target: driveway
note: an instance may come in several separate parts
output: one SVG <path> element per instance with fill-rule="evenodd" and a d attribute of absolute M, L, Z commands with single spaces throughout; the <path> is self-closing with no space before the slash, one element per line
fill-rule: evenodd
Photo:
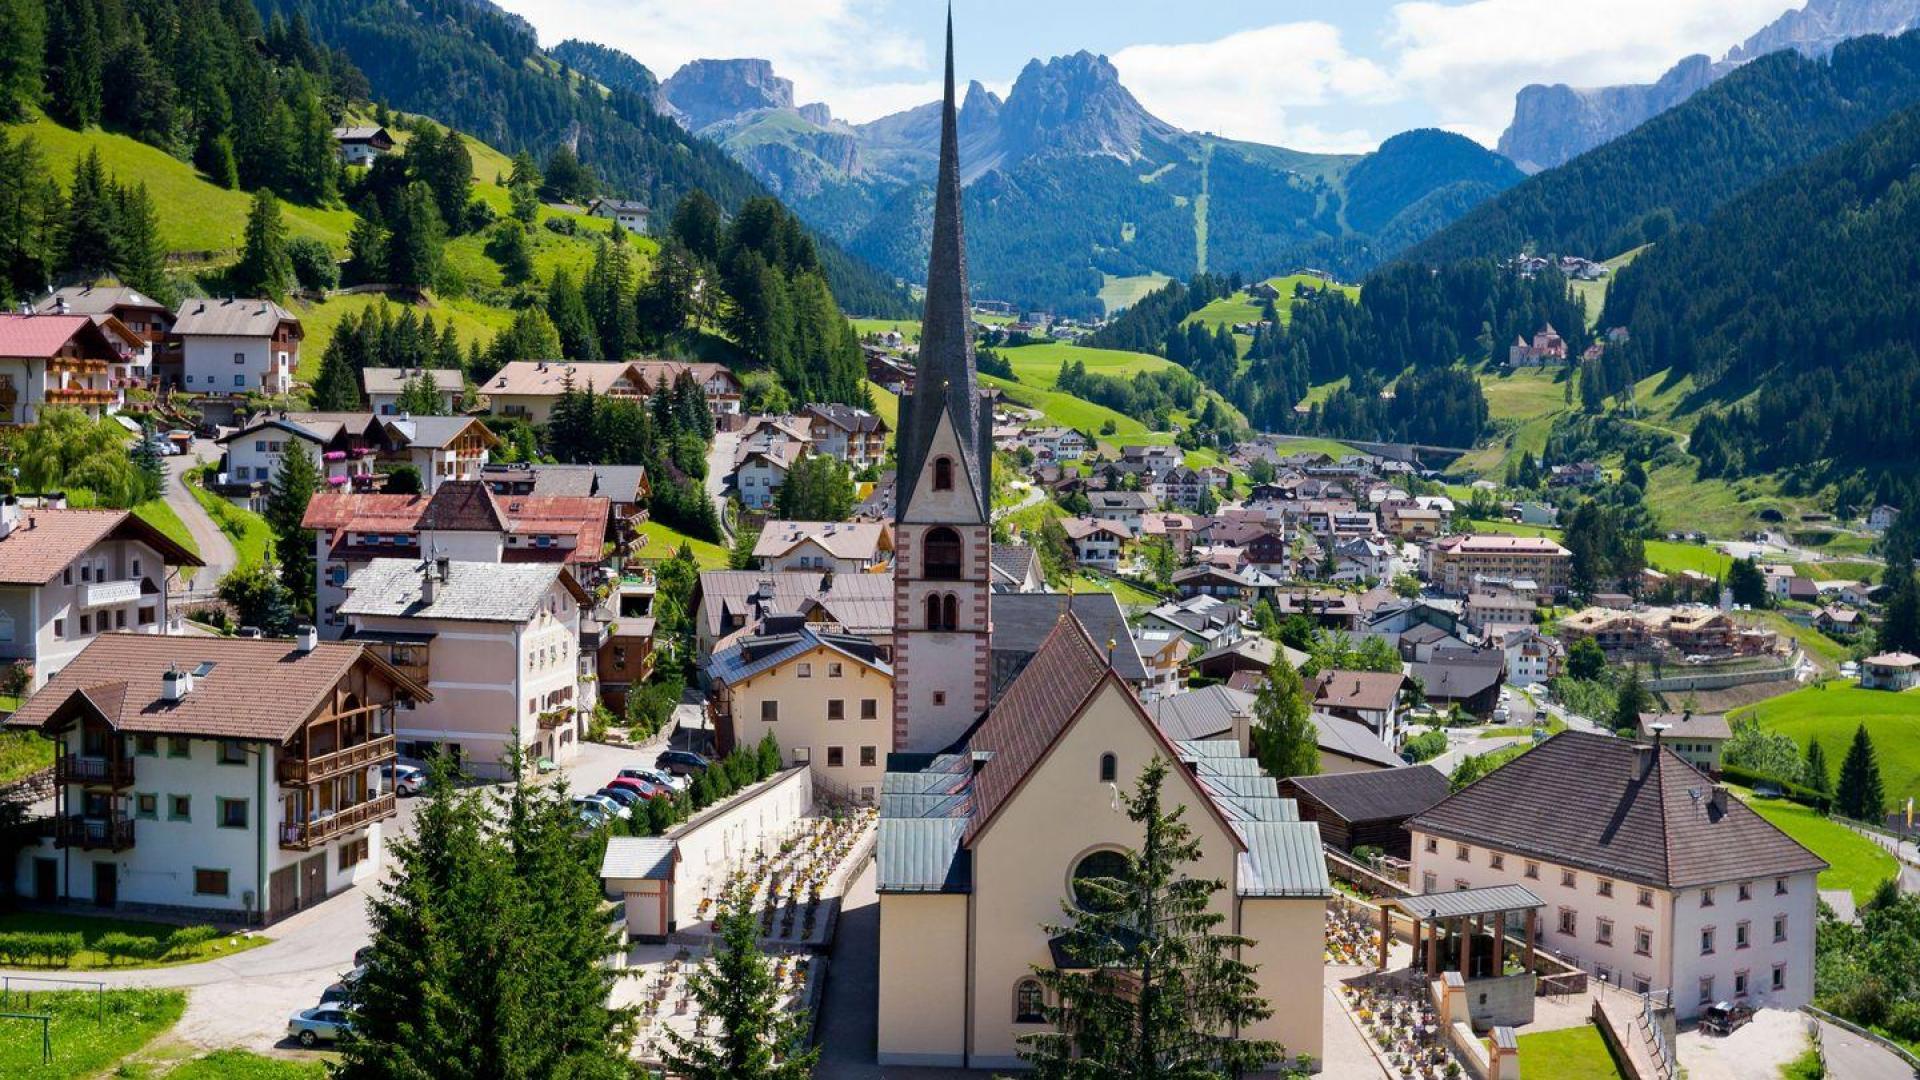
<path fill-rule="evenodd" d="M 257 1051 L 291 1050 L 291 1044 L 282 1047 L 288 1015 L 319 1002 L 319 994 L 353 966 L 352 955 L 372 939 L 366 905 L 381 883 L 368 880 L 260 931 L 272 940 L 256 948 L 204 963 L 147 969 L 74 972 L 34 970 L 0 971 L 0 976 L 23 980 L 46 977 L 101 981 L 109 988 L 159 987 L 187 989 L 189 1002 L 174 1035 L 191 1044 L 210 1049 L 235 1047 Z M 560 771 L 574 791 L 594 791 L 624 767 L 650 766 L 660 744 L 631 748 L 589 743 Z M 387 837 L 410 834 L 420 800 L 402 799 L 398 817 L 387 824 Z"/>
<path fill-rule="evenodd" d="M 738 433 L 716 431 L 707 455 L 707 473 L 704 483 L 708 496 L 713 503 L 724 533 L 731 541 L 731 530 L 726 518 L 727 501 L 725 493 L 726 483 L 733 472 L 735 455 L 739 441 Z"/>
<path fill-rule="evenodd" d="M 196 570 L 191 587 L 175 598 L 180 600 L 211 596 L 219 581 L 236 564 L 237 556 L 231 541 L 187 488 L 185 474 L 202 463 L 219 460 L 220 452 L 216 444 L 206 440 L 195 440 L 189 453 L 165 459 L 167 481 L 164 500 L 183 522 L 198 548 L 205 567 Z"/>

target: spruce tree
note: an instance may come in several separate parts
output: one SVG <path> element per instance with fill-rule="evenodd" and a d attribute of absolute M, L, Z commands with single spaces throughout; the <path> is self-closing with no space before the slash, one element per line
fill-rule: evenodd
<path fill-rule="evenodd" d="M 1875 824 L 1881 824 L 1885 809 L 1885 794 L 1875 751 L 1863 723 L 1857 729 L 1841 767 L 1835 791 L 1835 807 L 1842 816 Z"/>
<path fill-rule="evenodd" d="M 361 403 L 359 377 L 347 355 L 348 347 L 343 334 L 337 332 L 324 352 L 319 373 L 313 385 L 313 406 L 317 411 L 330 412 L 358 411 Z"/>
<path fill-rule="evenodd" d="M 414 416 L 433 416 L 446 414 L 446 410 L 432 373 L 421 369 L 417 374 L 404 380 L 401 394 L 397 397 L 396 408 L 402 413 Z"/>
<path fill-rule="evenodd" d="M 6 130 L 0 127 L 0 300 L 10 305 L 43 291 L 58 259 L 63 219 L 59 186 L 47 168 L 36 142 L 32 138 L 9 139 Z"/>
<path fill-rule="evenodd" d="M 1051 1032 L 1020 1037 L 1020 1056 L 1041 1080 L 1079 1080 L 1093 1077 L 1135 1080 L 1241 1076 L 1285 1059 L 1286 1050 L 1274 1042 L 1238 1037 L 1238 1033 L 1273 1012 L 1260 995 L 1254 968 L 1238 958 L 1256 943 L 1221 930 L 1226 916 L 1211 907 L 1224 882 L 1188 878 L 1183 869 L 1201 858 L 1201 846 L 1184 820 L 1186 807 L 1167 808 L 1161 800 L 1168 764 L 1157 756 L 1146 765 L 1126 802 L 1128 818 L 1141 827 L 1141 843 L 1114 875 L 1078 878 L 1063 905 L 1064 922 L 1044 929 L 1080 962 L 1073 967 L 1036 966 L 1033 973 L 1046 990 L 1044 1013 Z"/>
<path fill-rule="evenodd" d="M 1804 757 L 1801 781 L 1804 786 L 1823 794 L 1833 794 L 1831 771 L 1822 744 L 1816 739 L 1810 738 Z"/>
<path fill-rule="evenodd" d="M 158 221 L 153 202 L 144 181 L 129 187 L 115 186 L 115 225 L 112 258 L 113 270 L 121 282 L 163 302 L 170 300 L 172 291 L 165 275 L 165 252 L 158 235 Z"/>
<path fill-rule="evenodd" d="M 141 425 L 141 436 L 131 451 L 132 460 L 143 479 L 145 488 L 145 498 L 139 501 L 160 497 L 166 491 L 167 475 L 165 464 L 154 442 L 151 420 L 143 417 Z"/>
<path fill-rule="evenodd" d="M 595 327 L 602 360 L 621 360 L 630 357 L 634 346 L 637 329 L 631 289 L 631 261 L 623 230 L 615 228 L 610 239 L 601 241 L 582 288 L 585 303 Z"/>
<path fill-rule="evenodd" d="M 313 531 L 303 528 L 302 523 L 310 499 L 320 487 L 322 478 L 317 464 L 298 441 L 289 441 L 271 481 L 264 516 L 275 537 L 275 549 L 283 583 L 303 608 L 316 597 L 317 587 Z"/>
<path fill-rule="evenodd" d="M 366 284 L 382 282 L 387 272 L 386 233 L 380 217 L 377 204 L 368 199 L 357 216 L 348 238 L 348 259 L 345 271 L 346 284 Z"/>
<path fill-rule="evenodd" d="M 690 994 L 701 1013 L 701 1028 L 692 1038 L 669 1031 L 670 1048 L 663 1054 L 668 1074 L 688 1080 L 802 1080 L 810 1076 L 819 1052 L 807 1045 L 804 1015 L 784 1009 L 770 961 L 761 952 L 758 941 L 759 925 L 748 890 L 738 888 L 725 898 L 716 921 L 720 939 L 713 957 L 690 978 Z"/>
<path fill-rule="evenodd" d="M 99 14 L 94 0 L 64 0 L 47 6 L 52 20 L 47 27 L 46 100 L 51 115 L 68 126 L 78 129 L 99 123 L 103 115 L 104 49 Z"/>
<path fill-rule="evenodd" d="M 1899 651 L 1920 653 L 1920 589 L 1912 569 L 1911 553 L 1902 550 L 1889 550 L 1884 584 L 1889 593 L 1881 625 L 1878 630 L 1878 644 L 1882 651 Z"/>
<path fill-rule="evenodd" d="M 1318 732 L 1310 717 L 1310 708 L 1299 673 L 1283 657 L 1273 664 L 1255 699 L 1251 737 L 1253 754 L 1265 772 L 1276 779 L 1317 774 L 1320 770 Z"/>
<path fill-rule="evenodd" d="M 93 148 L 75 164 L 73 179 L 68 194 L 62 237 L 62 270 L 90 279 L 107 272 L 113 267 L 115 214 L 112 185 L 104 170 L 98 149 Z"/>
<path fill-rule="evenodd" d="M 253 196 L 246 225 L 244 247 L 240 261 L 231 272 L 235 288 L 242 293 L 282 300 L 295 282 L 292 262 L 287 250 L 286 232 L 277 197 L 268 189 L 262 189 Z"/>
<path fill-rule="evenodd" d="M 571 272 L 565 267 L 556 268 L 549 283 L 546 308 L 548 316 L 559 336 L 561 357 L 577 362 L 593 362 L 601 359 L 600 346 L 596 328 L 583 295 Z"/>
<path fill-rule="evenodd" d="M 396 199 L 387 223 L 386 253 L 387 257 L 387 282 L 403 288 L 422 289 L 431 287 L 439 277 L 445 233 L 432 191 L 423 183 L 416 182 L 407 186 Z"/>
<path fill-rule="evenodd" d="M 39 103 L 42 91 L 42 67 L 46 27 L 46 9 L 41 0 L 0 0 L 0 122 L 23 118 L 29 106 Z"/>
<path fill-rule="evenodd" d="M 761 532 L 759 528 L 743 524 L 735 530 L 734 542 L 729 553 L 729 568 L 735 570 L 750 570 L 757 568 L 757 560 L 754 553 Z"/>

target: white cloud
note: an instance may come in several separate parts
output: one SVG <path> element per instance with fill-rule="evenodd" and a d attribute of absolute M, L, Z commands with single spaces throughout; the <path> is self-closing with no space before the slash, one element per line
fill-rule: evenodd
<path fill-rule="evenodd" d="M 1310 150 L 1361 151 L 1377 143 L 1378 137 L 1358 128 L 1330 131 L 1292 115 L 1297 108 L 1384 101 L 1393 94 L 1393 79 L 1378 65 L 1345 49 L 1339 28 L 1323 22 L 1290 22 L 1239 32 L 1211 41 L 1190 44 L 1129 46 L 1111 57 L 1124 83 L 1154 114 L 1180 126 L 1226 136 Z"/>
<path fill-rule="evenodd" d="M 1478 0 L 1462 4 L 1415 0 L 1393 6 L 1386 41 L 1395 77 L 1406 95 L 1425 102 L 1440 123 L 1490 144 L 1511 118 L 1514 94 L 1525 84 L 1566 82 L 1584 86 L 1653 81 L 1685 54 L 1704 53 L 1716 57 L 1782 12 L 1782 0 Z"/>
<path fill-rule="evenodd" d="M 937 71 L 924 40 L 885 25 L 883 0 L 634 0 L 615 5 L 603 0 L 500 0 L 503 6 L 532 21 L 546 45 L 572 36 L 623 50 L 637 58 L 663 80 L 691 59 L 763 58 L 772 61 L 776 74 L 794 81 L 796 103 L 827 101 L 835 115 L 861 122 L 938 97 Z"/>

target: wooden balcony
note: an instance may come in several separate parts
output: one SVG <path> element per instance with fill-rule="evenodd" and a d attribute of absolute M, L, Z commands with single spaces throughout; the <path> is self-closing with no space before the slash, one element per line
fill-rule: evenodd
<path fill-rule="evenodd" d="M 304 823 L 287 823 L 283 825 L 280 845 L 283 849 L 305 851 L 324 844 L 334 838 L 396 814 L 396 796 L 390 793 L 375 796 L 363 802 L 343 809 L 323 818 Z"/>
<path fill-rule="evenodd" d="M 131 848 L 134 844 L 134 823 L 132 819 L 115 815 L 104 817 L 88 817 L 81 815 L 67 815 L 55 819 L 55 839 L 58 847 L 91 850 L 119 851 Z"/>
<path fill-rule="evenodd" d="M 113 389 L 86 387 L 48 387 L 45 392 L 46 400 L 52 404 L 110 404 L 118 400 L 119 393 Z"/>
<path fill-rule="evenodd" d="M 279 783 L 290 786 L 303 786 L 343 773 L 366 768 L 393 759 L 396 755 L 396 740 L 393 734 L 385 734 L 335 751 L 316 754 L 309 758 L 282 756 L 278 763 Z"/>
<path fill-rule="evenodd" d="M 134 760 L 126 757 L 114 758 L 90 757 L 72 754 L 62 754 L 55 759 L 55 784 L 79 784 L 122 789 L 132 785 L 134 774 Z"/>

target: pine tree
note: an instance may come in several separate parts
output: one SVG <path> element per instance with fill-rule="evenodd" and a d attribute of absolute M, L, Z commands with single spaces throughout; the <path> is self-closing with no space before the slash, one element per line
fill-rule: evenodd
<path fill-rule="evenodd" d="M 348 243 L 348 259 L 345 271 L 345 279 L 348 284 L 364 284 L 380 282 L 387 274 L 386 234 L 380 216 L 377 203 L 369 199 L 362 207 L 349 234 Z"/>
<path fill-rule="evenodd" d="M 748 890 L 738 888 L 725 898 L 716 921 L 720 939 L 712 959 L 690 977 L 690 994 L 702 1014 L 701 1030 L 690 1038 L 671 1031 L 664 1062 L 669 1074 L 689 1080 L 804 1080 L 810 1076 L 819 1051 L 807 1046 L 803 1016 L 786 1010 L 769 960 L 761 953 L 758 941 L 759 928 Z"/>
<path fill-rule="evenodd" d="M 343 338 L 350 336 L 337 331 L 323 354 L 320 370 L 313 385 L 313 406 L 317 411 L 330 412 L 358 411 L 361 403 L 359 378 L 355 368 L 348 357 L 349 345 Z M 343 323 L 342 330 L 348 329 Z"/>
<path fill-rule="evenodd" d="M 422 183 L 416 182 L 407 186 L 396 199 L 387 223 L 387 282 L 403 288 L 422 289 L 431 287 L 439 276 L 445 234 L 432 190 Z"/>
<path fill-rule="evenodd" d="M 245 231 L 244 246 L 240 261 L 231 272 L 235 288 L 242 293 L 279 300 L 284 298 L 294 282 L 292 262 L 288 254 L 286 233 L 277 198 L 270 189 L 262 189 L 253 196 Z"/>
<path fill-rule="evenodd" d="M 729 568 L 735 570 L 747 570 L 756 569 L 758 562 L 754 553 L 761 532 L 759 528 L 743 525 L 735 530 L 734 541 L 729 553 Z"/>
<path fill-rule="evenodd" d="M 615 229 L 610 240 L 602 240 L 597 248 L 595 260 L 583 284 L 582 294 L 598 335 L 601 357 L 606 360 L 621 360 L 629 357 L 635 344 L 636 324 L 631 288 L 631 263 L 623 230 Z"/>
<path fill-rule="evenodd" d="M 1899 551 L 1889 551 L 1884 583 L 1889 592 L 1883 619 L 1878 631 L 1878 645 L 1884 651 L 1920 652 L 1920 585 L 1916 584 L 1910 554 Z"/>
<path fill-rule="evenodd" d="M 1093 1077 L 1134 1080 L 1240 1076 L 1285 1059 L 1286 1049 L 1272 1042 L 1239 1037 L 1237 1033 L 1272 1014 L 1254 979 L 1256 969 L 1237 958 L 1256 943 L 1220 930 L 1226 916 L 1212 907 L 1223 882 L 1188 878 L 1182 871 L 1202 857 L 1201 846 L 1184 820 L 1186 806 L 1167 809 L 1161 800 L 1168 764 L 1157 756 L 1146 765 L 1126 802 L 1128 817 L 1142 828 L 1142 845 L 1105 873 L 1077 878 L 1063 907 L 1065 923 L 1044 929 L 1080 962 L 1073 967 L 1037 966 L 1033 973 L 1047 991 L 1043 1013 L 1052 1031 L 1020 1038 L 1020 1056 L 1041 1080 L 1080 1080 Z"/>
<path fill-rule="evenodd" d="M 302 523 L 310 499 L 320 487 L 322 478 L 317 464 L 299 442 L 289 441 L 271 481 L 264 516 L 275 537 L 275 549 L 284 585 L 305 607 L 317 593 L 313 531 L 303 528 Z"/>
<path fill-rule="evenodd" d="M 62 269 L 89 279 L 105 273 L 113 267 L 115 212 L 111 182 L 106 175 L 98 150 L 94 148 L 76 163 L 72 182 L 68 194 L 64 227 L 62 233 Z"/>
<path fill-rule="evenodd" d="M 113 239 L 112 267 L 121 282 L 164 302 L 170 301 L 172 290 L 165 274 L 165 252 L 158 235 L 158 220 L 152 200 L 144 181 L 130 187 L 115 186 L 115 231 Z"/>
<path fill-rule="evenodd" d="M 131 451 L 132 461 L 144 480 L 146 500 L 159 497 L 166 491 L 167 475 L 165 464 L 154 441 L 151 421 L 143 417 L 140 437 Z"/>
<path fill-rule="evenodd" d="M 1822 794 L 1833 794 L 1831 771 L 1822 744 L 1816 739 L 1810 738 L 1805 754 L 1801 780 L 1803 785 Z"/>
<path fill-rule="evenodd" d="M 42 91 L 42 65 L 46 26 L 46 10 L 41 0 L 0 0 L 0 122 L 23 118 L 28 107 L 39 102 Z"/>
<path fill-rule="evenodd" d="M 507 285 L 518 285 L 531 279 L 534 274 L 534 266 L 526 228 L 518 219 L 509 218 L 496 224 L 485 250 L 501 267 L 503 279 Z"/>
<path fill-rule="evenodd" d="M 1317 774 L 1320 770 L 1318 735 L 1312 720 L 1301 676 L 1283 657 L 1272 665 L 1255 699 L 1251 737 L 1253 753 L 1267 775 L 1277 778 Z"/>
<path fill-rule="evenodd" d="M 806 454 L 792 466 L 775 495 L 776 510 L 783 520 L 840 521 L 847 517 L 854 503 L 854 490 L 850 472 L 840 461 L 826 454 Z"/>
<path fill-rule="evenodd" d="M 1835 807 L 1842 816 L 1879 825 L 1885 812 L 1885 794 L 1875 750 L 1863 723 L 1857 729 L 1841 767 L 1835 791 Z"/>
<path fill-rule="evenodd" d="M 594 362 L 602 358 L 596 329 L 582 293 L 568 268 L 555 268 L 549 286 L 547 300 L 547 313 L 559 336 L 561 357 L 577 362 Z"/>
<path fill-rule="evenodd" d="M 48 10 L 53 19 L 47 27 L 46 100 L 52 116 L 75 129 L 99 123 L 102 117 L 104 52 L 99 14 L 94 0 L 64 0 L 49 5 Z"/>

